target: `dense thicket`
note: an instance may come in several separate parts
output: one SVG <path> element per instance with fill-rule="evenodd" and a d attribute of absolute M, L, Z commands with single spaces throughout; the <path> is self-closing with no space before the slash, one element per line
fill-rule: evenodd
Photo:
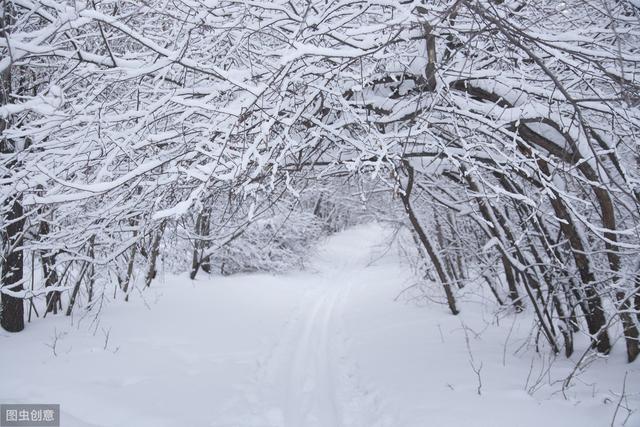
<path fill-rule="evenodd" d="M 440 284 L 453 315 L 464 309 L 456 299 L 457 290 L 471 281 L 483 281 L 500 304 L 535 311 L 541 338 L 556 352 L 572 353 L 574 333 L 588 334 L 598 352 L 608 353 L 617 334 L 624 336 L 629 362 L 637 358 L 640 314 L 640 8 L 625 0 L 511 1 L 494 0 L 334 1 L 105 1 L 3 0 L 0 113 L 3 223 L 2 325 L 8 330 L 21 330 L 23 298 L 29 308 L 40 307 L 43 294 L 47 312 L 91 306 L 113 292 L 126 295 L 152 283 L 162 257 L 170 258 L 195 277 L 199 270 L 225 272 L 290 269 L 317 235 L 354 221 L 362 208 L 404 212 L 401 221 L 413 232 L 416 247 Z M 188 256 L 174 254 L 181 247 Z"/>

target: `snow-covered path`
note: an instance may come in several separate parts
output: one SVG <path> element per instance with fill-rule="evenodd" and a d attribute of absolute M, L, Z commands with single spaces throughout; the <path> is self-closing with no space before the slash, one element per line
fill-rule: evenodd
<path fill-rule="evenodd" d="M 484 305 L 472 302 L 491 297 L 478 289 L 465 291 L 462 315 L 452 317 L 441 304 L 427 301 L 421 305 L 393 300 L 411 281 L 411 274 L 394 250 L 385 252 L 386 229 L 374 225 L 357 227 L 332 237 L 322 244 L 305 272 L 279 276 L 257 274 L 206 278 L 193 282 L 183 277 L 168 277 L 128 303 L 108 304 L 97 323 L 91 318 L 75 318 L 72 325 L 67 318 L 32 322 L 24 333 L 13 335 L 0 332 L 0 402 L 61 403 L 63 427 L 97 426 L 256 427 L 327 427 L 524 426 L 609 426 L 618 402 L 623 377 L 627 371 L 626 406 L 638 407 L 640 376 L 638 365 L 625 365 L 622 349 L 618 349 L 608 358 L 596 362 L 592 369 L 581 375 L 563 399 L 558 382 L 573 368 L 573 361 L 537 354 L 524 344 L 532 329 L 529 315 L 496 314 Z M 627 427 L 640 424 L 637 413 L 627 420 Z M 625 421 L 627 411 L 619 408 L 617 422 Z M 472 367 L 480 368 L 480 382 Z"/>
<path fill-rule="evenodd" d="M 345 321 L 345 311 L 349 305 L 352 287 L 361 285 L 359 278 L 361 270 L 366 269 L 371 257 L 371 242 L 356 233 L 344 233 L 325 244 L 310 267 L 314 274 L 304 284 L 308 288 L 294 313 L 290 316 L 278 337 L 263 368 L 259 371 L 255 385 L 269 420 L 273 425 L 294 426 L 382 426 L 385 420 L 378 418 L 378 408 L 367 403 L 373 391 L 360 389 L 353 367 L 355 363 L 350 357 Z"/>
<path fill-rule="evenodd" d="M 271 394 L 277 398 L 271 412 L 283 425 L 341 425 L 339 407 L 340 403 L 337 394 L 338 381 L 335 377 L 336 366 L 339 361 L 336 351 L 336 329 L 335 316 L 340 297 L 344 293 L 334 286 L 327 292 L 315 293 L 306 297 L 298 312 L 289 322 L 278 341 L 265 370 L 266 381 L 259 387 L 266 401 Z"/>

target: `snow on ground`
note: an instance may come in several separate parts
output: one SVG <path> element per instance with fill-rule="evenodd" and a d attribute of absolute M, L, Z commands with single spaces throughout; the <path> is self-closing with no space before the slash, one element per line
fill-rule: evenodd
<path fill-rule="evenodd" d="M 481 304 L 481 290 L 467 292 L 460 316 L 449 315 L 445 306 L 434 302 L 418 305 L 395 297 L 412 282 L 411 273 L 394 250 L 386 251 L 382 244 L 388 231 L 374 224 L 355 228 L 326 239 L 305 272 L 280 276 L 258 274 L 206 278 L 190 282 L 186 277 L 166 277 L 133 301 L 106 305 L 97 323 L 92 317 L 36 320 L 21 334 L 0 333 L 0 403 L 61 403 L 63 427 L 116 426 L 316 427 L 537 426 L 610 426 L 627 373 L 623 406 L 640 407 L 640 365 L 626 365 L 621 344 L 610 357 L 597 360 L 562 395 L 560 386 L 585 348 L 582 342 L 573 361 L 537 353 L 526 344 L 532 325 L 530 314 L 497 314 L 493 304 Z M 615 424 L 640 425 L 640 416 L 620 407 Z"/>

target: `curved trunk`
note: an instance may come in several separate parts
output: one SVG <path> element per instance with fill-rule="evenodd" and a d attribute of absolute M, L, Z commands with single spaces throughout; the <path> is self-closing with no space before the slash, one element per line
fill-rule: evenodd
<path fill-rule="evenodd" d="M 509 290 L 509 296 L 517 312 L 521 312 L 524 307 L 517 288 L 516 276 L 515 275 L 507 254 L 504 252 L 507 245 L 500 225 L 491 207 L 486 200 L 480 196 L 481 193 L 479 187 L 470 175 L 466 172 L 464 168 L 461 168 L 469 189 L 475 193 L 479 209 L 484 219 L 492 225 L 490 228 L 492 234 L 501 244 L 497 247 L 502 254 L 501 259 Z"/>
<path fill-rule="evenodd" d="M 408 182 L 404 192 L 400 194 L 405 210 L 409 217 L 410 222 L 414 230 L 427 253 L 436 271 L 438 277 L 445 292 L 447 303 L 452 314 L 457 315 L 459 312 L 456 305 L 456 301 L 451 288 L 451 280 L 447 275 L 441 261 L 437 255 L 432 244 L 418 220 L 412 207 L 410 201 L 411 192 L 413 187 L 414 173 L 414 168 L 406 162 L 403 164 L 408 176 Z"/>
<path fill-rule="evenodd" d="M 589 258 L 586 255 L 585 249 L 582 240 L 573 223 L 572 219 L 568 213 L 563 203 L 557 195 L 553 196 L 550 195 L 550 200 L 556 216 L 559 220 L 560 227 L 563 233 L 568 239 L 572 254 L 582 282 L 587 302 L 587 307 L 588 313 L 585 314 L 585 319 L 592 338 L 594 347 L 600 352 L 607 355 L 611 349 L 611 345 L 608 333 L 606 327 L 606 319 L 601 297 L 596 288 L 595 281 L 595 277 L 591 269 Z"/>
<path fill-rule="evenodd" d="M 603 227 L 607 230 L 603 234 L 608 262 L 611 270 L 614 274 L 613 281 L 614 287 L 618 287 L 619 281 L 620 262 L 617 244 L 615 213 L 610 195 L 601 185 L 598 175 L 580 154 L 576 142 L 564 130 L 561 126 L 549 119 L 536 119 L 536 123 L 542 123 L 549 126 L 559 132 L 563 137 L 568 148 L 559 145 L 528 127 L 525 121 L 519 121 L 513 126 L 513 130 L 525 141 L 533 146 L 539 147 L 569 164 L 575 165 L 582 175 L 591 182 L 590 186 L 596 197 L 601 213 Z M 604 319 L 600 297 L 594 287 L 595 281 L 588 265 L 588 260 L 576 245 L 580 236 L 570 236 L 565 233 L 577 234 L 574 227 L 561 224 L 563 232 L 571 242 L 572 248 L 585 289 L 589 306 L 593 309 L 592 313 L 596 318 L 591 322 L 599 325 Z M 615 296 L 619 303 L 618 314 L 622 320 L 627 348 L 628 360 L 633 361 L 640 352 L 638 340 L 638 329 L 630 314 L 631 304 L 629 298 L 624 298 L 625 292 L 616 290 Z M 508 107 L 512 106 L 502 99 L 499 95 L 473 86 L 464 81 L 457 81 L 452 83 L 451 87 L 469 93 L 481 99 Z M 610 350 L 610 344 L 601 333 L 596 331 L 596 325 L 591 325 L 590 329 L 595 338 L 599 342 L 598 347 L 600 351 L 606 349 L 605 353 Z M 531 149 L 523 144 L 519 144 L 522 152 L 528 157 L 532 157 Z M 561 216 L 556 213 L 559 218 L 565 218 L 567 214 Z M 536 62 L 540 58 L 531 58 Z M 547 167 L 547 172 L 542 171 L 549 176 Z"/>

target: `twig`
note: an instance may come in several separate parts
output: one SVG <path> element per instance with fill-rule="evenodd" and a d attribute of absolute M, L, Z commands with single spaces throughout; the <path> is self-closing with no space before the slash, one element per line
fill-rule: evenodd
<path fill-rule="evenodd" d="M 620 399 L 619 399 L 610 425 L 613 427 L 620 407 L 625 396 L 626 384 L 626 380 L 628 372 L 629 371 L 626 371 L 623 380 L 622 391 L 621 389 Z"/>
<path fill-rule="evenodd" d="M 469 362 L 472 369 L 476 375 L 478 380 L 477 393 L 479 395 L 481 395 L 482 383 L 481 372 L 483 365 L 482 360 L 479 365 L 480 366 L 476 366 L 476 365 L 471 349 L 469 337 L 466 325 L 463 322 L 462 325 L 465 335 L 465 341 L 468 352 L 470 357 Z"/>

